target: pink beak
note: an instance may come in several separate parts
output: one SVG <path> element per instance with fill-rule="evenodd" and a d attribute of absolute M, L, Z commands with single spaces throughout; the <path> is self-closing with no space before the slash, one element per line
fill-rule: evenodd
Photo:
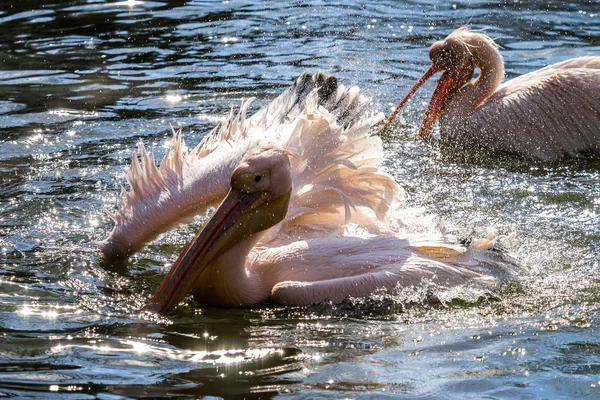
<path fill-rule="evenodd" d="M 261 192 L 248 193 L 232 188 L 226 197 L 210 219 L 205 225 L 186 246 L 166 276 L 150 301 L 142 310 L 157 313 L 163 313 L 175 308 L 182 299 L 188 294 L 195 282 L 202 274 L 209 264 L 225 250 L 230 235 L 227 234 L 230 228 L 234 227 L 240 215 L 260 201 L 262 196 Z"/>
<path fill-rule="evenodd" d="M 394 119 L 408 101 L 421 86 L 435 74 L 442 71 L 444 69 L 434 64 L 430 66 L 426 72 L 422 76 L 413 86 L 405 96 L 398 104 L 390 116 L 386 120 L 383 126 L 380 130 L 380 132 L 384 130 Z"/>

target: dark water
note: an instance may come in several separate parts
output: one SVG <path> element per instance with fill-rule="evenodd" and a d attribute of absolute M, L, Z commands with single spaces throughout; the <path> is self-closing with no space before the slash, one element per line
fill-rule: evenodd
<path fill-rule="evenodd" d="M 21 1 L 0 7 L 0 396 L 81 398 L 188 397 L 200 396 L 266 398 L 279 395 L 302 398 L 600 398 L 600 162 L 593 161 L 537 165 L 516 159 L 464 159 L 445 155 L 434 145 L 414 141 L 415 125 L 431 85 L 411 104 L 404 127 L 386 139 L 386 167 L 409 192 L 409 202 L 442 217 L 458 231 L 484 234 L 488 226 L 503 234 L 517 233 L 514 255 L 531 269 L 521 285 L 508 288 L 497 297 L 409 307 L 393 300 L 305 309 L 267 307 L 250 310 L 221 310 L 189 305 L 162 319 L 141 319 L 136 315 L 197 224 L 163 236 L 123 266 L 101 265 L 96 245 L 112 228 L 105 211 L 115 209 L 130 153 L 140 138 L 160 150 L 170 137 L 170 125 L 183 126 L 188 143 L 195 144 L 230 107 L 251 96 L 259 97 L 256 107 L 267 103 L 301 72 L 321 70 L 336 74 L 346 85 L 357 84 L 386 112 L 428 65 L 426 46 L 464 24 L 484 30 L 501 44 L 509 78 L 570 57 L 600 54 L 600 10 L 596 1 L 554 1 L 458 2 L 220 2 L 58 2 Z"/>

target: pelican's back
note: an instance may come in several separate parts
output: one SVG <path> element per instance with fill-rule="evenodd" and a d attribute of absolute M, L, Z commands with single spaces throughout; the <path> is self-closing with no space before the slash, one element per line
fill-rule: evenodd
<path fill-rule="evenodd" d="M 551 65 L 516 78 L 505 83 L 473 113 L 462 120 L 455 119 L 447 130 L 448 136 L 462 135 L 464 140 L 460 143 L 486 148 L 524 154 L 530 157 L 549 160 L 565 157 L 576 157 L 590 153 L 600 153 L 600 62 L 600 57 L 591 56 L 578 58 Z M 451 139 L 446 141 L 453 144 Z"/>

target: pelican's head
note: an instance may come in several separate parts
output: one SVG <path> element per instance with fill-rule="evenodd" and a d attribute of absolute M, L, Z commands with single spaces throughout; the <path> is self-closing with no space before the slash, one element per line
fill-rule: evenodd
<path fill-rule="evenodd" d="M 214 260 L 239 242 L 275 225 L 284 218 L 287 212 L 292 189 L 291 167 L 287 151 L 271 147 L 261 147 L 247 154 L 231 175 L 231 187 L 229 193 L 213 215 L 185 248 L 144 310 L 154 312 L 165 312 L 175 307 L 191 289 L 194 283 L 211 263 Z"/>
<path fill-rule="evenodd" d="M 464 27 L 457 30 L 444 39 L 433 44 L 430 48 L 429 55 L 432 62 L 430 69 L 436 72 L 443 72 L 430 99 L 422 120 L 418 135 L 426 138 L 430 133 L 435 122 L 441 115 L 461 88 L 470 81 L 478 64 L 471 50 L 473 38 L 485 35 L 473 33 Z"/>
<path fill-rule="evenodd" d="M 396 113 L 425 82 L 438 72 L 443 72 L 430 99 L 419 130 L 419 137 L 427 137 L 430 133 L 435 122 L 440 116 L 461 87 L 470 81 L 475 71 L 476 62 L 471 52 L 469 40 L 472 35 L 485 36 L 478 34 L 474 34 L 466 29 L 462 28 L 457 30 L 443 40 L 434 43 L 430 48 L 429 54 L 432 64 L 423 75 L 413 86 L 397 107 Z"/>

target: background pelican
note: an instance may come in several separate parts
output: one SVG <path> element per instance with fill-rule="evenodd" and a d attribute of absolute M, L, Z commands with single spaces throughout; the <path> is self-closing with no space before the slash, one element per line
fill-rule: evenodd
<path fill-rule="evenodd" d="M 348 297 L 365 297 L 377 291 L 392 291 L 398 287 L 415 286 L 427 281 L 443 286 L 455 286 L 471 280 L 488 280 L 492 278 L 484 273 L 501 264 L 490 256 L 488 240 L 469 249 L 444 242 L 442 236 L 400 233 L 389 225 L 379 222 L 371 208 L 356 205 L 354 213 L 358 215 L 356 227 L 344 223 L 344 199 L 356 199 L 368 189 L 388 192 L 391 197 L 396 188 L 389 177 L 379 174 L 377 181 L 364 180 L 372 173 L 369 158 L 364 162 L 359 158 L 353 169 L 335 162 L 339 155 L 362 151 L 350 139 L 331 154 L 325 152 L 314 160 L 319 167 L 312 180 L 336 181 L 335 190 L 327 186 L 313 185 L 294 191 L 293 171 L 305 160 L 282 149 L 260 147 L 249 153 L 231 174 L 231 189 L 223 202 L 205 226 L 186 247 L 165 278 L 145 310 L 155 312 L 165 312 L 176 306 L 190 290 L 199 302 L 225 307 L 250 306 L 269 300 L 276 303 L 290 305 L 307 305 L 328 300 L 338 303 Z M 311 198 L 302 205 L 290 200 L 300 197 Z M 339 191 L 341 196 L 330 195 Z"/>
<path fill-rule="evenodd" d="M 462 28 L 455 31 L 444 40 L 434 43 L 430 48 L 431 66 L 400 103 L 387 120 L 386 125 L 390 123 L 409 98 L 425 81 L 438 72 L 443 72 L 426 109 L 419 131 L 421 138 L 429 135 L 436 120 L 439 119 L 441 140 L 450 147 L 476 147 L 513 152 L 530 157 L 549 160 L 567 156 L 581 156 L 591 152 L 600 152 L 600 57 L 594 56 L 577 58 L 554 64 L 511 80 L 501 85 L 504 75 L 503 60 L 494 42 L 488 36 Z M 480 70 L 480 76 L 470 82 L 476 69 Z"/>
<path fill-rule="evenodd" d="M 131 165 L 127 173 L 129 192 L 122 189 L 121 204 L 115 214 L 111 215 L 115 225 L 108 238 L 101 243 L 100 248 L 104 258 L 110 260 L 125 258 L 136 252 L 160 234 L 169 230 L 221 201 L 227 193 L 230 173 L 248 151 L 260 144 L 270 144 L 285 148 L 293 147 L 304 126 L 302 119 L 307 117 L 306 108 L 320 106 L 329 111 L 339 125 L 336 130 L 313 130 L 315 143 L 313 149 L 317 154 L 324 150 L 319 142 L 323 140 L 322 136 L 332 135 L 331 147 L 342 141 L 352 125 L 359 123 L 363 130 L 368 129 L 372 121 L 367 98 L 361 96 L 357 87 L 348 89 L 338 85 L 335 77 L 318 73 L 312 76 L 305 72 L 282 94 L 250 118 L 246 118 L 246 113 L 252 99 L 244 102 L 237 116 L 232 113 L 191 151 L 186 150 L 180 130 L 175 134 L 158 168 L 155 163 L 153 152 L 148 153 L 143 145 L 139 144 L 139 154 L 133 153 Z"/>

